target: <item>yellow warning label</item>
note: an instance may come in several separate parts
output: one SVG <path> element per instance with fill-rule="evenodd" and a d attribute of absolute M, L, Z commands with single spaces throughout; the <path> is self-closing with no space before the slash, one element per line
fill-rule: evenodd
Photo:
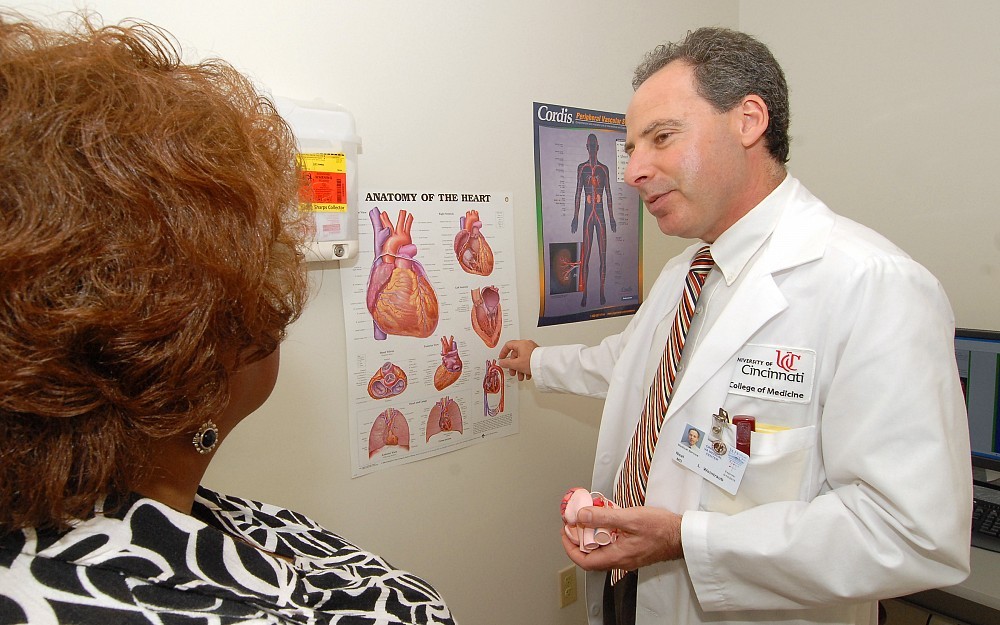
<path fill-rule="evenodd" d="M 342 153 L 304 153 L 297 156 L 302 176 L 299 195 L 300 199 L 300 210 L 315 212 L 347 212 L 346 156 Z"/>

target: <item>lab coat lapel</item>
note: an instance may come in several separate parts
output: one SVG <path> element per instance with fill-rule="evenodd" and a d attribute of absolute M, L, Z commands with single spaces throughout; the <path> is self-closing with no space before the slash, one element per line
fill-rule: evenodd
<path fill-rule="evenodd" d="M 759 259 L 744 270 L 750 272 L 719 317 L 708 331 L 686 365 L 686 370 L 672 397 L 666 418 L 675 413 L 741 349 L 762 326 L 788 306 L 787 301 L 774 280 L 774 274 L 817 260 L 823 256 L 835 221 L 834 214 L 795 180 L 791 201 L 784 211 Z"/>
<path fill-rule="evenodd" d="M 682 408 L 686 401 L 692 397 L 765 323 L 787 307 L 787 302 L 776 285 L 770 273 L 751 277 L 745 280 L 728 305 L 703 339 L 686 364 L 686 370 L 671 400 L 669 413 L 673 413 Z"/>

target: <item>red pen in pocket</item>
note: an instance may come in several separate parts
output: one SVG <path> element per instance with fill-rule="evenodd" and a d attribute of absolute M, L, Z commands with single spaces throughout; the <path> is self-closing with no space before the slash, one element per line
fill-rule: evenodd
<path fill-rule="evenodd" d="M 755 417 L 744 415 L 737 415 L 732 418 L 732 422 L 736 428 L 736 448 L 749 456 L 750 455 L 751 441 L 751 432 L 755 431 Z"/>

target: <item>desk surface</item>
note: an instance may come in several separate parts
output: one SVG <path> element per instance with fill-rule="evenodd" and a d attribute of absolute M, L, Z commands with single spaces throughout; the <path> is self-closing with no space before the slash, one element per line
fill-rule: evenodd
<path fill-rule="evenodd" d="M 971 551 L 971 574 L 963 583 L 940 590 L 950 593 L 1000 611 L 1000 553 L 994 552 L 973 547 Z"/>
<path fill-rule="evenodd" d="M 914 594 L 902 599 L 931 610 L 971 623 L 982 623 L 993 625 L 1000 623 L 1000 553 L 971 546 L 970 561 L 971 574 L 967 579 L 958 585 Z M 1000 486 L 1000 473 L 974 468 L 974 478 L 978 481 Z"/>
<path fill-rule="evenodd" d="M 1000 553 L 972 547 L 971 562 L 972 573 L 966 581 L 958 585 L 941 589 L 925 591 L 899 598 L 903 601 L 918 606 L 935 614 L 940 614 L 963 623 L 974 625 L 997 625 L 1000 621 L 1000 567 Z"/>
<path fill-rule="evenodd" d="M 1000 553 L 973 547 L 971 547 L 971 574 L 963 583 L 941 590 L 1000 611 Z M 973 473 L 974 479 L 1000 488 L 1000 472 L 973 467 Z"/>

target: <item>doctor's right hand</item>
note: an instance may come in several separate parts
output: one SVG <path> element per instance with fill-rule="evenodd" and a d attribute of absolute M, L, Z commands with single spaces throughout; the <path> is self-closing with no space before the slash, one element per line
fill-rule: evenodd
<path fill-rule="evenodd" d="M 531 354 L 538 345 L 533 340 L 520 339 L 507 341 L 501 349 L 497 365 L 508 370 L 510 376 L 517 375 L 519 381 L 531 379 L 530 359 Z"/>
<path fill-rule="evenodd" d="M 617 531 L 617 540 L 587 553 L 581 551 L 579 546 L 572 542 L 565 532 L 561 532 L 563 546 L 570 559 L 584 570 L 607 570 L 618 568 L 630 571 L 658 562 L 684 558 L 681 542 L 681 516 L 667 510 L 653 507 L 640 506 L 627 508 L 613 507 L 585 507 L 577 512 L 576 526 L 590 528 L 610 528 Z"/>

